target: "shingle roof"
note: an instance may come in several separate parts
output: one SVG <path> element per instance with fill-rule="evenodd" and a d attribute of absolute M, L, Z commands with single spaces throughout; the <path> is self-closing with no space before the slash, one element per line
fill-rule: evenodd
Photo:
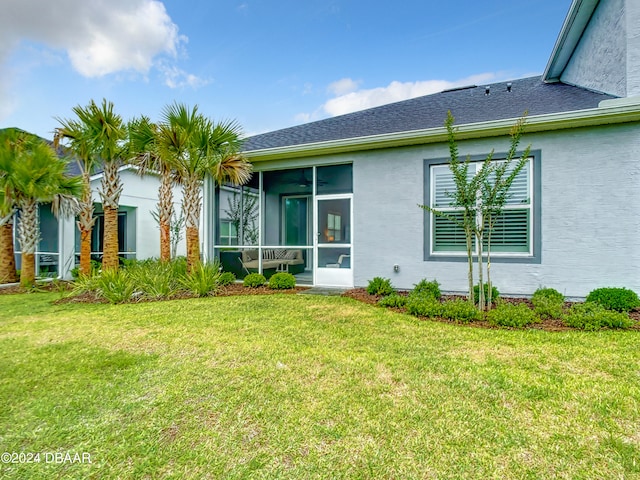
<path fill-rule="evenodd" d="M 616 97 L 560 83 L 548 84 L 539 76 L 510 81 L 492 84 L 488 96 L 485 92 L 485 86 L 457 89 L 398 102 L 250 137 L 246 139 L 243 148 L 245 152 L 273 148 L 399 132 L 441 127 L 450 109 L 457 125 L 521 117 L 525 110 L 531 116 L 596 108 L 600 101 Z M 507 82 L 512 84 L 511 91 L 507 90 Z"/>

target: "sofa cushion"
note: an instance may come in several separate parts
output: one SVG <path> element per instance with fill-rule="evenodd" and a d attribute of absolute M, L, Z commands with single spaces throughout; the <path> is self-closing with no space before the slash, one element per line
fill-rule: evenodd
<path fill-rule="evenodd" d="M 289 260 L 295 260 L 298 256 L 298 254 L 299 250 L 287 250 L 283 258 Z"/>
<path fill-rule="evenodd" d="M 252 250 L 254 249 L 250 250 L 243 250 L 242 252 L 243 262 L 247 262 L 259 259 L 258 258 L 258 250 Z"/>

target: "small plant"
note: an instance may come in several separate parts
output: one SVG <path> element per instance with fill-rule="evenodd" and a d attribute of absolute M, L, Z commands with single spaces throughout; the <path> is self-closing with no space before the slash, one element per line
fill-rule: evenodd
<path fill-rule="evenodd" d="M 597 330 L 601 328 L 629 328 L 634 325 L 634 321 L 630 319 L 627 313 L 612 311 L 595 302 L 585 302 L 585 303 L 573 305 L 564 320 L 566 325 L 575 328 L 587 330 Z"/>
<path fill-rule="evenodd" d="M 266 279 L 264 275 L 257 273 L 250 273 L 244 277 L 243 284 L 245 287 L 256 288 L 262 286 L 266 283 Z"/>
<path fill-rule="evenodd" d="M 390 295 L 396 291 L 391 284 L 390 279 L 379 277 L 374 277 L 369 283 L 367 287 L 367 293 L 371 295 L 384 296 Z"/>
<path fill-rule="evenodd" d="M 428 317 L 441 317 L 443 310 L 443 306 L 438 300 L 426 295 L 410 295 L 406 303 L 407 312 L 413 315 Z"/>
<path fill-rule="evenodd" d="M 130 301 L 133 297 L 135 290 L 135 284 L 126 270 L 107 269 L 102 271 L 98 276 L 94 277 L 95 281 L 95 291 L 98 296 L 105 299 L 111 303 L 116 304 Z"/>
<path fill-rule="evenodd" d="M 606 287 L 600 288 L 591 291 L 586 298 L 586 302 L 595 302 L 609 310 L 614 310 L 620 312 L 632 310 L 640 305 L 640 299 L 634 291 L 625 288 Z"/>
<path fill-rule="evenodd" d="M 467 301 L 460 299 L 452 300 L 442 303 L 442 309 L 441 316 L 444 318 L 464 323 L 468 323 L 472 321 L 476 321 L 482 318 L 481 312 Z"/>
<path fill-rule="evenodd" d="M 236 275 L 232 272 L 222 272 L 219 279 L 219 283 L 221 286 L 225 286 L 233 284 L 236 280 Z"/>
<path fill-rule="evenodd" d="M 423 295 L 430 296 L 435 299 L 441 299 L 441 293 L 439 284 L 436 280 L 428 281 L 426 279 L 422 279 L 419 283 L 414 285 L 413 293 L 417 295 Z"/>
<path fill-rule="evenodd" d="M 538 322 L 539 318 L 536 313 L 532 310 L 524 303 L 515 304 L 505 303 L 499 303 L 496 308 L 487 313 L 487 320 L 493 325 L 522 328 L 529 325 Z"/>
<path fill-rule="evenodd" d="M 384 297 L 379 300 L 378 304 L 381 306 L 391 308 L 400 308 L 405 306 L 407 302 L 407 297 L 400 295 L 396 293 L 392 293 L 392 294 Z"/>
<path fill-rule="evenodd" d="M 496 302 L 499 297 L 499 293 L 498 289 L 493 285 L 491 290 L 492 294 L 492 303 L 496 304 Z M 478 284 L 473 287 L 474 293 L 474 299 L 477 304 L 479 299 L 480 288 Z M 484 283 L 483 285 L 484 295 L 484 299 L 488 299 L 489 288 L 488 284 Z"/>
<path fill-rule="evenodd" d="M 271 276 L 269 280 L 269 289 L 291 289 L 295 288 L 296 281 L 294 275 L 284 272 L 280 272 Z"/>
<path fill-rule="evenodd" d="M 542 318 L 561 318 L 563 313 L 564 295 L 552 288 L 539 288 L 534 293 L 531 299 L 535 312 Z"/>
<path fill-rule="evenodd" d="M 150 260 L 141 262 L 131 263 L 126 269 L 137 288 L 145 298 L 156 299 L 164 299 L 172 297 L 178 289 L 178 277 L 173 274 L 173 270 L 171 264 L 157 260 Z"/>
<path fill-rule="evenodd" d="M 218 262 L 208 263 L 204 263 L 200 262 L 194 266 L 191 271 L 181 278 L 180 282 L 184 288 L 196 295 L 196 296 L 201 297 L 213 294 L 218 290 L 220 274 Z"/>

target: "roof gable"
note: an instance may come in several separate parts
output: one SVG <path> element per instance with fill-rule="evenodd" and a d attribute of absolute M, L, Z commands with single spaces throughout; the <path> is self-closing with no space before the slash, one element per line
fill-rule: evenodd
<path fill-rule="evenodd" d="M 558 37 L 543 75 L 544 82 L 556 82 L 560 81 L 561 76 L 570 60 L 600 0 L 573 0 Z"/>

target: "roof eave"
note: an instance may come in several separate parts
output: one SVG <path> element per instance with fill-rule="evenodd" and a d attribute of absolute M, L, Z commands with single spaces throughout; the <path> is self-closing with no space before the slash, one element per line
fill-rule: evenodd
<path fill-rule="evenodd" d="M 589 21 L 600 0 L 573 0 L 558 37 L 543 75 L 543 81 L 550 83 L 554 83 L 560 81 L 561 76 L 576 48 Z"/>
<path fill-rule="evenodd" d="M 319 142 L 249 151 L 244 152 L 250 161 L 254 162 L 308 157 L 368 150 L 408 146 L 443 142 L 447 140 L 447 130 L 443 127 L 434 128 Z M 640 121 L 640 96 L 633 99 L 609 100 L 601 102 L 599 107 L 590 109 L 541 115 L 528 117 L 526 123 L 526 133 L 601 125 L 623 123 Z M 460 140 L 501 136 L 509 134 L 517 118 L 506 119 L 458 125 L 456 138 Z"/>

